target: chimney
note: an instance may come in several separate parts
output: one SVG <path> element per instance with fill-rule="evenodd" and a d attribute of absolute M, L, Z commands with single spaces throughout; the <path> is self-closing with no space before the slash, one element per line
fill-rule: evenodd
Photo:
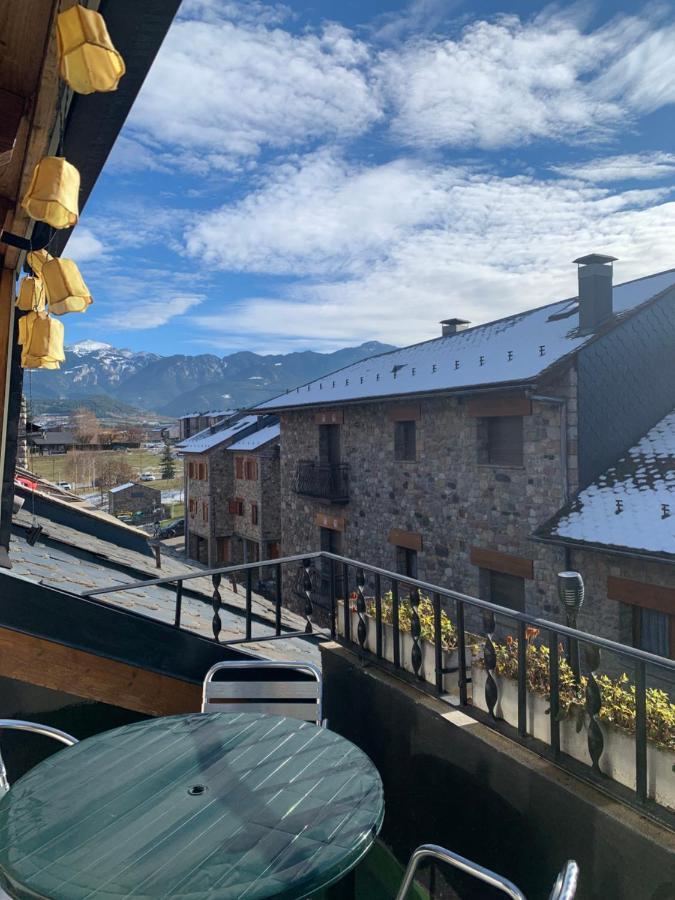
<path fill-rule="evenodd" d="M 613 311 L 613 268 L 612 264 L 617 258 L 600 254 L 591 254 L 574 260 L 578 267 L 579 319 L 579 334 L 583 335 L 595 332 L 598 328 L 612 317 Z"/>
<path fill-rule="evenodd" d="M 457 318 L 450 318 L 439 322 L 442 326 L 442 336 L 450 336 L 462 331 L 468 327 L 470 323 L 468 320 L 464 320 Z"/>

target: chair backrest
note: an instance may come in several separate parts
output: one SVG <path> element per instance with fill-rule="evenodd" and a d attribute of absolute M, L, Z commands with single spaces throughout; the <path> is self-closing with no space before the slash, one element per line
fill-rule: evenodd
<path fill-rule="evenodd" d="M 320 669 L 312 663 L 293 661 L 249 660 L 217 663 L 206 674 L 203 685 L 202 702 L 202 712 L 226 711 L 249 712 L 259 712 L 297 718 L 322 725 L 322 678 Z M 303 673 L 306 677 L 302 680 L 279 677 L 284 675 L 294 673 Z M 259 677 L 250 678 L 250 672 L 277 675 L 270 678 Z M 214 680 L 215 673 L 225 673 L 225 680 Z"/>
<path fill-rule="evenodd" d="M 419 847 L 413 852 L 405 872 L 396 900 L 404 900 L 414 880 L 416 870 L 422 861 L 428 858 L 433 858 L 446 863 L 488 884 L 506 894 L 514 900 L 526 900 L 525 896 L 517 886 L 502 876 L 462 856 L 437 845 L 427 844 Z M 549 900 L 573 900 L 576 892 L 579 870 L 577 863 L 572 860 L 568 860 L 558 876 Z"/>
<path fill-rule="evenodd" d="M 6 729 L 24 731 L 49 737 L 54 739 L 68 746 L 71 746 L 79 742 L 76 738 L 65 732 L 53 727 L 23 720 L 11 719 L 0 719 L 0 729 Z M 3 758 L 0 752 L 0 794 L 8 791 L 10 786 Z"/>

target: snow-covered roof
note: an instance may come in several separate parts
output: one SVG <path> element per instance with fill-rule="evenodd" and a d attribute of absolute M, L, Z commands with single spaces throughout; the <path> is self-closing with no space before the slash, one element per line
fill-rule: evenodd
<path fill-rule="evenodd" d="M 109 493 L 116 493 L 127 489 L 128 488 L 136 486 L 133 482 L 128 482 L 123 484 L 122 484 L 109 489 Z"/>
<path fill-rule="evenodd" d="M 261 447 L 265 444 L 280 437 L 280 424 L 278 423 L 261 429 L 245 437 L 228 447 L 228 450 L 235 451 L 249 451 L 257 449 Z"/>
<path fill-rule="evenodd" d="M 236 410 L 232 409 L 226 409 L 224 410 L 215 410 L 199 411 L 187 413 L 179 417 L 179 420 L 205 416 L 214 417 L 220 417 L 224 418 L 235 414 Z"/>
<path fill-rule="evenodd" d="M 317 404 L 324 405 L 363 399 L 469 388 L 476 386 L 531 381 L 551 366 L 592 339 L 593 335 L 578 335 L 578 298 L 575 297 L 442 337 L 368 358 L 259 404 L 257 410 L 283 409 Z M 675 270 L 671 270 L 614 286 L 613 295 L 614 313 L 621 315 L 631 311 L 675 284 Z"/>
<path fill-rule="evenodd" d="M 185 453 L 203 453 L 233 438 L 244 429 L 255 426 L 258 416 L 245 416 L 233 424 L 222 428 L 220 423 L 205 429 L 178 444 L 176 448 Z"/>
<path fill-rule="evenodd" d="M 535 536 L 604 546 L 608 548 L 675 558 L 675 410 L 660 421 L 612 467 L 586 488 L 552 520 L 536 532 Z"/>

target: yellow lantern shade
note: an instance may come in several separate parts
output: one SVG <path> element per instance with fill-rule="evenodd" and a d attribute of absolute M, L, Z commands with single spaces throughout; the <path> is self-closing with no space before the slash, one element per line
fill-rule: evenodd
<path fill-rule="evenodd" d="M 41 275 L 43 264 L 53 257 L 44 249 L 38 250 L 30 251 L 27 254 L 27 262 L 31 269 L 37 276 Z"/>
<path fill-rule="evenodd" d="M 42 267 L 42 276 L 45 286 L 50 312 L 55 315 L 61 315 L 72 312 L 84 312 L 93 300 L 76 264 L 73 260 L 67 259 L 54 258 L 47 261 Z"/>
<path fill-rule="evenodd" d="M 61 322 L 52 318 L 45 312 L 37 312 L 28 314 L 24 319 L 31 317 L 32 321 L 28 325 L 26 329 L 26 341 L 23 345 L 21 365 L 27 369 L 57 369 L 65 358 L 64 347 L 64 328 Z"/>
<path fill-rule="evenodd" d="M 41 279 L 32 277 L 25 277 L 21 283 L 18 296 L 15 304 L 18 309 L 24 311 L 36 310 L 37 311 L 44 310 L 46 305 L 46 301 L 44 285 Z"/>
<path fill-rule="evenodd" d="M 62 157 L 44 157 L 36 166 L 28 189 L 22 201 L 22 207 L 34 219 L 45 222 L 55 228 L 60 229 L 70 227 L 77 223 L 79 216 L 79 201 L 80 175 L 78 169 Z"/>
<path fill-rule="evenodd" d="M 37 316 L 37 312 L 33 311 L 22 317 L 18 320 L 18 336 L 17 340 L 19 345 L 21 345 L 23 349 L 22 354 L 22 366 L 23 364 L 23 358 L 30 340 L 30 336 L 33 325 Z"/>
<path fill-rule="evenodd" d="M 125 65 L 122 57 L 111 42 L 103 16 L 97 12 L 79 5 L 75 5 L 57 16 L 57 36 L 59 59 L 59 75 L 77 93 L 86 94 L 116 90 L 120 79 L 125 73 Z"/>

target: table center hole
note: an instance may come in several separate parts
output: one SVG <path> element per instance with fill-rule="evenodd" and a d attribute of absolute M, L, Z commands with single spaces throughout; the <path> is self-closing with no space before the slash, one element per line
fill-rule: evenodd
<path fill-rule="evenodd" d="M 204 794 L 208 788 L 204 785 L 200 784 L 197 784 L 192 786 L 188 789 L 188 793 L 193 796 L 198 796 Z"/>

